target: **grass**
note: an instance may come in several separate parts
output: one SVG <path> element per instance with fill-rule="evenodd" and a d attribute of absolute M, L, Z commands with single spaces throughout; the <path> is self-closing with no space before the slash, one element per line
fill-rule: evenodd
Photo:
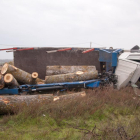
<path fill-rule="evenodd" d="M 0 117 L 0 139 L 9 140 L 55 140 L 55 139 L 60 140 L 133 140 L 131 139 L 139 140 L 140 138 L 139 131 L 140 133 L 140 98 L 135 95 L 133 89 L 129 87 L 119 90 L 117 90 L 110 88 L 98 89 L 90 90 L 86 90 L 87 96 L 83 98 L 77 98 L 73 100 L 52 102 L 47 104 L 43 103 L 33 104 L 27 107 L 21 106 L 13 110 L 14 114 L 4 115 Z"/>

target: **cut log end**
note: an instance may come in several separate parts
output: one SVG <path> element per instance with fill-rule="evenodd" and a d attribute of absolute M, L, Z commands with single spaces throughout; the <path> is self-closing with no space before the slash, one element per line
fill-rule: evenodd
<path fill-rule="evenodd" d="M 36 85 L 36 82 L 43 81 L 43 80 L 38 78 L 38 74 L 36 73 L 37 74 L 33 74 L 33 78 L 31 74 L 16 67 L 7 63 L 3 65 L 1 73 L 4 75 L 8 73 L 12 74 L 15 80 L 13 81 L 17 80 L 16 81 L 22 84 L 30 84 L 35 83 Z"/>
<path fill-rule="evenodd" d="M 6 84 L 7 85 L 11 87 L 11 88 L 14 87 L 19 86 L 18 82 L 16 80 L 13 76 L 12 74 L 8 73 L 4 76 L 4 81 Z"/>
<path fill-rule="evenodd" d="M 76 74 L 79 75 L 83 74 L 85 72 L 79 71 L 77 71 Z"/>
<path fill-rule="evenodd" d="M 38 78 L 38 73 L 37 72 L 33 72 L 32 74 L 32 78 L 34 78 L 34 79 Z"/>
<path fill-rule="evenodd" d="M 7 83 L 9 83 L 13 80 L 13 76 L 12 75 L 8 73 L 8 75 L 7 73 L 4 77 L 4 81 Z"/>
<path fill-rule="evenodd" d="M 3 74 L 3 75 L 7 72 L 8 68 L 8 63 L 5 63 L 2 68 L 1 70 L 1 74 Z"/>

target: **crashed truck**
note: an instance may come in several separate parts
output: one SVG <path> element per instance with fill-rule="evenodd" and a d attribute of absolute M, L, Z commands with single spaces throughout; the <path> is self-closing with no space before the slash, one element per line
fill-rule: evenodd
<path fill-rule="evenodd" d="M 14 57 L 15 61 L 14 61 L 17 67 L 13 66 L 14 74 L 19 71 L 23 71 L 17 68 L 18 67 L 28 72 L 31 72 L 32 67 L 34 69 L 36 68 L 32 66 L 33 63 L 34 65 L 34 66 L 39 62 L 39 64 L 45 64 L 43 62 L 48 60 L 40 61 L 39 60 L 39 58 L 43 58 L 44 57 L 44 53 L 47 53 L 47 57 L 49 60 L 50 65 L 53 60 L 55 64 L 60 58 L 59 63 L 59 65 L 64 65 L 66 61 L 71 63 L 70 65 L 78 64 L 82 65 L 85 59 L 90 60 L 84 62 L 88 64 L 88 65 L 92 64 L 93 60 L 94 57 L 94 61 L 96 64 L 97 69 L 100 65 L 100 69 L 98 71 L 98 77 L 94 79 L 87 79 L 85 75 L 85 79 L 72 81 L 55 82 L 58 80 L 54 78 L 54 81 L 49 83 L 45 83 L 41 82 L 40 84 L 29 84 L 28 82 L 24 84 L 18 84 L 15 82 L 15 86 L 7 86 L 3 88 L 0 90 L 0 94 L 9 94 L 13 95 L 26 93 L 29 94 L 37 91 L 38 92 L 57 89 L 58 90 L 65 90 L 75 88 L 92 88 L 105 86 L 109 84 L 113 85 L 115 88 L 119 89 L 126 86 L 130 83 L 132 86 L 136 84 L 134 83 L 139 83 L 140 71 L 140 56 L 139 47 L 135 45 L 130 51 L 126 51 L 122 49 L 106 49 L 102 48 L 82 49 L 72 48 L 58 49 L 50 51 L 42 51 L 42 54 L 39 53 L 39 49 L 35 48 L 29 48 L 25 49 L 17 48 L 12 50 L 14 53 Z M 35 53 L 34 52 L 39 55 L 33 55 L 35 56 L 30 59 L 27 57 L 30 56 Z M 26 67 L 25 67 L 25 63 L 27 64 L 27 60 L 28 61 L 30 61 L 33 60 L 30 65 L 26 65 Z M 22 54 L 27 55 L 23 60 Z M 38 71 L 42 68 L 41 66 L 37 67 Z M 20 58 L 20 59 L 15 59 L 19 54 Z M 19 60 L 22 60 L 22 64 L 21 61 L 18 66 L 18 64 Z M 73 59 L 75 59 L 76 60 L 71 62 L 69 61 Z M 68 53 L 70 58 L 68 59 L 67 60 Z M 63 58 L 61 61 L 61 56 L 63 56 Z M 5 67 L 4 66 L 3 71 L 5 71 Z M 10 47 L 10 51 L 11 53 L 11 49 Z M 79 59 L 83 59 L 82 61 Z M 42 74 L 43 72 L 39 73 Z M 36 75 L 38 76 L 37 72 Z M 80 74 L 82 74 L 81 71 Z M 55 55 L 55 60 L 54 58 Z M 64 59 L 65 56 L 65 61 Z M 4 77 L 4 72 L 3 75 Z M 24 63 L 23 62 L 24 59 Z M 28 70 L 29 67 L 29 71 Z"/>

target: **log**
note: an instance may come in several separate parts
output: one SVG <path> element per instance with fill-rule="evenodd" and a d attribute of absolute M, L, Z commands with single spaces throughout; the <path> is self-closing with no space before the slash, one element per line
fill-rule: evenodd
<path fill-rule="evenodd" d="M 36 80 L 38 77 L 38 73 L 37 72 L 33 72 L 31 75 L 31 79 L 30 84 L 37 84 L 37 80 Z"/>
<path fill-rule="evenodd" d="M 54 101 L 69 100 L 72 100 L 79 97 L 85 97 L 86 95 L 85 91 L 81 91 L 83 92 L 79 92 L 65 95 L 57 96 L 54 97 L 53 100 Z"/>
<path fill-rule="evenodd" d="M 8 73 L 12 74 L 16 80 L 20 83 L 25 84 L 30 84 L 32 80 L 32 78 L 31 74 L 20 69 L 14 66 L 7 63 L 5 63 L 2 68 L 1 73 L 2 74 L 4 75 Z M 42 79 L 36 78 L 36 81 L 39 82 L 44 82 Z"/>
<path fill-rule="evenodd" d="M 4 88 L 5 84 L 3 75 L 0 74 L 0 89 Z"/>
<path fill-rule="evenodd" d="M 4 80 L 7 86 L 14 87 L 18 87 L 19 85 L 17 81 L 13 76 L 12 74 L 8 73 L 4 76 Z"/>
<path fill-rule="evenodd" d="M 29 106 L 39 103 L 45 103 L 43 102 L 47 103 L 51 101 L 53 101 L 53 94 L 42 94 L 38 95 L 18 95 L 4 96 L 0 96 L 0 114 L 3 114 L 12 112 L 19 107 L 24 108 L 22 107 L 26 106 L 24 107 Z"/>
<path fill-rule="evenodd" d="M 29 106 L 33 107 L 34 105 L 38 105 L 40 104 L 42 107 L 43 103 L 44 105 L 54 101 L 71 100 L 75 99 L 79 97 L 85 97 L 86 95 L 85 91 L 83 91 L 81 92 L 73 93 L 59 96 L 55 96 L 54 98 L 53 94 L 47 94 L 31 95 L 18 95 L 4 96 L 0 96 L 0 114 L 11 113 L 12 113 L 17 110 L 19 109 L 17 108 L 22 109 L 24 107 L 29 107 Z M 38 104 L 36 103 L 40 103 Z"/>
<path fill-rule="evenodd" d="M 52 66 L 46 66 L 46 76 L 55 75 L 62 74 L 73 73 L 79 71 L 87 72 L 96 70 L 96 67 L 94 66 L 65 66 L 56 65 Z"/>
<path fill-rule="evenodd" d="M 94 79 L 98 77 L 98 72 L 96 69 L 95 71 L 85 72 L 79 71 L 75 73 L 71 73 L 58 75 L 48 76 L 45 77 L 45 83 L 56 83 L 67 82 L 82 81 Z"/>

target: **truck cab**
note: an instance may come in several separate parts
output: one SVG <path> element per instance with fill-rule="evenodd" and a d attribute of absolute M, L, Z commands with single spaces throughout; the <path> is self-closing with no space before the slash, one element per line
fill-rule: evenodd
<path fill-rule="evenodd" d="M 137 52 L 124 52 L 118 57 L 118 61 L 117 66 L 115 72 L 115 76 L 116 74 L 118 78 L 117 87 L 119 90 L 121 87 L 125 87 L 128 83 L 131 83 L 131 85 L 135 84 L 139 79 L 140 75 L 140 54 L 137 50 Z"/>

